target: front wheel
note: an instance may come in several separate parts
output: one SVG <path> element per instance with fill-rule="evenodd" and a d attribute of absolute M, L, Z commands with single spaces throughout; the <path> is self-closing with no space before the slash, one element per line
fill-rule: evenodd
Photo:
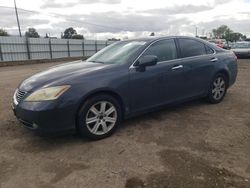
<path fill-rule="evenodd" d="M 220 73 L 219 72 L 214 78 L 210 86 L 209 91 L 207 98 L 209 102 L 214 104 L 218 103 L 222 101 L 227 91 L 227 79 L 225 75 Z"/>
<path fill-rule="evenodd" d="M 96 140 L 104 138 L 109 136 L 114 132 L 118 125 L 121 119 L 121 108 L 119 102 L 114 98 L 108 95 L 102 94 L 104 95 L 98 95 L 91 98 L 86 101 L 81 108 L 78 115 L 78 130 L 81 136 L 88 137 L 88 138 Z"/>

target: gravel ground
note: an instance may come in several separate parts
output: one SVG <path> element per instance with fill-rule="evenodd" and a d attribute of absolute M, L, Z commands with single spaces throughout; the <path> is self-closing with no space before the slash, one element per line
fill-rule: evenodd
<path fill-rule="evenodd" d="M 228 90 L 227 95 L 222 103 L 215 105 L 208 104 L 202 100 L 194 101 L 131 119 L 124 122 L 121 127 L 112 137 L 99 141 L 89 141 L 82 139 L 75 135 L 68 135 L 60 137 L 39 137 L 22 128 L 13 115 L 10 105 L 15 88 L 20 81 L 33 74 L 58 63 L 53 63 L 5 67 L 0 68 L 0 89 L 1 93 L 0 104 L 0 187 L 8 188 L 21 187 L 29 188 L 78 187 L 104 188 L 135 187 L 216 187 L 250 187 L 250 60 L 239 60 L 239 72 L 236 84 Z"/>

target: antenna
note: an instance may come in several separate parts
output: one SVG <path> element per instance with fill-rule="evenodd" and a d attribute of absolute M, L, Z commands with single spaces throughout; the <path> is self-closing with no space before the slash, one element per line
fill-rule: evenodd
<path fill-rule="evenodd" d="M 16 1 L 17 0 L 14 0 L 15 11 L 16 15 L 17 21 L 19 32 L 20 37 L 22 37 L 20 26 L 18 14 L 17 10 Z"/>

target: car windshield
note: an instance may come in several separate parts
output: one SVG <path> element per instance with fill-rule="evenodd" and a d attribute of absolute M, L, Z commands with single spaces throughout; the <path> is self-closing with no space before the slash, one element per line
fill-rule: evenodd
<path fill-rule="evenodd" d="M 87 62 L 101 63 L 106 64 L 122 64 L 126 62 L 127 62 L 128 58 L 141 47 L 147 43 L 144 41 L 123 41 L 121 42 L 117 42 L 105 48 L 98 52 L 87 60 Z"/>
<path fill-rule="evenodd" d="M 250 42 L 248 43 L 235 43 L 233 46 L 233 48 L 250 48 Z"/>

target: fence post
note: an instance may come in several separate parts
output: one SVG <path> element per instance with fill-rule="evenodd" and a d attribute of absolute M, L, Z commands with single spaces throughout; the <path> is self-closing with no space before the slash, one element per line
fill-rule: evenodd
<path fill-rule="evenodd" d="M 70 51 L 69 40 L 68 38 L 67 43 L 68 55 L 69 58 L 70 56 Z"/>
<path fill-rule="evenodd" d="M 95 52 L 97 52 L 97 40 L 95 40 Z"/>
<path fill-rule="evenodd" d="M 0 42 L 0 57 L 1 61 L 3 61 L 3 57 L 1 44 Z"/>
<path fill-rule="evenodd" d="M 108 46 L 108 41 L 107 42 L 106 40 L 105 45 Z"/>
<path fill-rule="evenodd" d="M 84 41 L 83 39 L 82 44 L 83 56 L 84 58 L 85 56 L 85 52 L 84 45 Z"/>
<path fill-rule="evenodd" d="M 27 52 L 28 60 L 32 59 L 31 58 L 30 50 L 29 41 L 28 37 L 26 37 L 26 42 Z"/>
<path fill-rule="evenodd" d="M 52 54 L 52 50 L 51 39 L 49 37 L 49 46 L 50 58 L 52 59 L 53 58 Z"/>

